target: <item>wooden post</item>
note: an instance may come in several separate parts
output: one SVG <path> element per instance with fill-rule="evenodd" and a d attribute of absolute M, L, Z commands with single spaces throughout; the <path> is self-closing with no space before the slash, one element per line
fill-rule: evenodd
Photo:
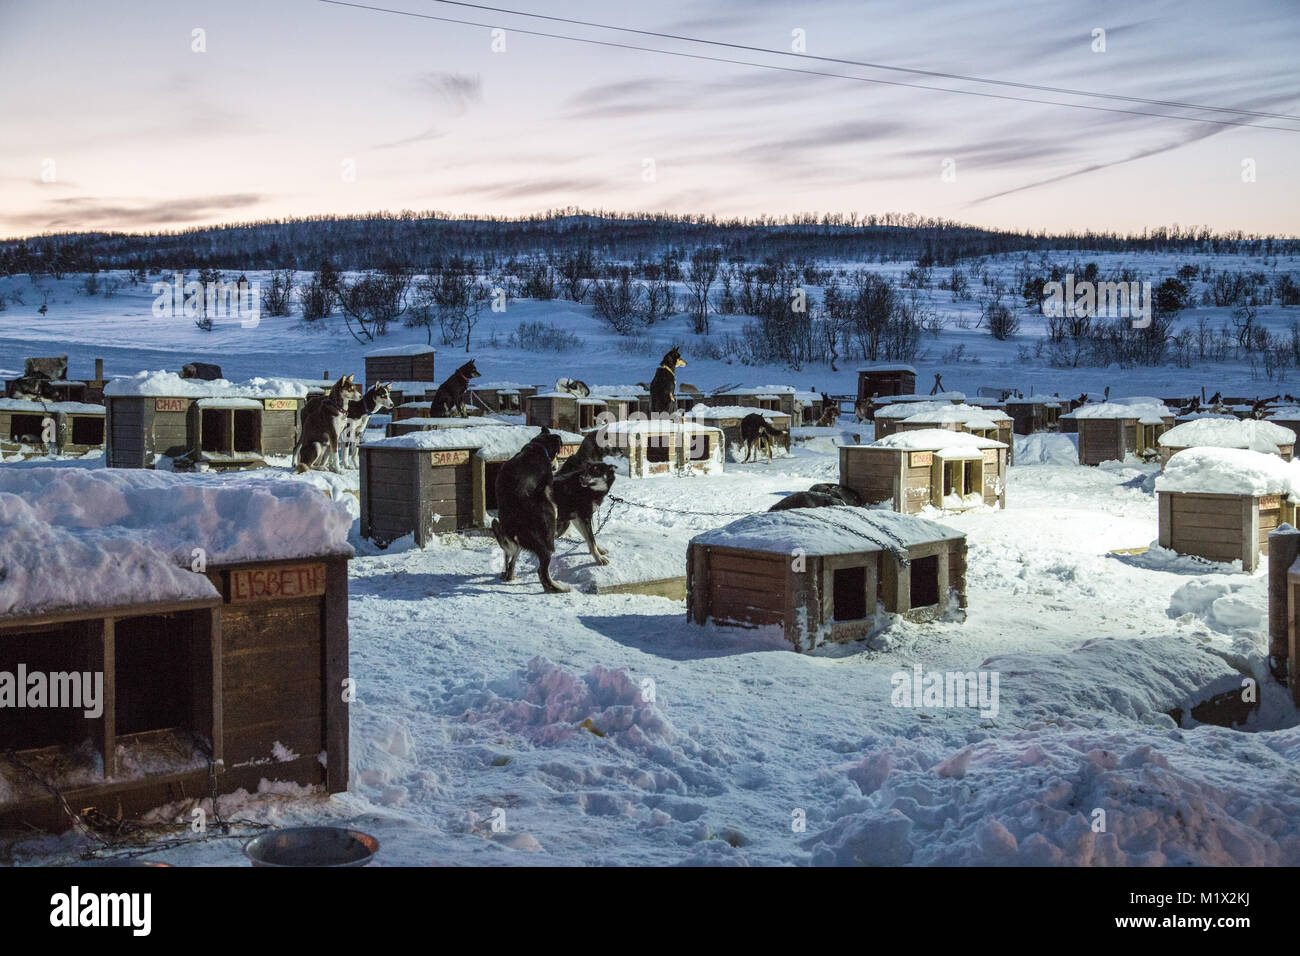
<path fill-rule="evenodd" d="M 1259 499 L 1251 496 L 1242 496 L 1242 534 L 1244 539 L 1242 554 L 1243 571 L 1253 572 L 1258 564 L 1259 550 Z"/>
<path fill-rule="evenodd" d="M 1268 539 L 1269 557 L 1268 580 L 1268 627 L 1270 656 L 1282 659 L 1288 659 L 1289 627 L 1290 618 L 1288 610 L 1288 571 L 1300 555 L 1300 531 L 1288 524 L 1283 524 L 1269 533 Z"/>
<path fill-rule="evenodd" d="M 344 698 L 344 681 L 349 675 L 348 593 L 347 558 L 335 557 L 326 561 L 326 592 L 323 604 L 323 659 L 322 688 L 324 712 L 324 741 L 327 758 L 325 780 L 327 793 L 347 791 L 349 775 L 349 707 Z"/>

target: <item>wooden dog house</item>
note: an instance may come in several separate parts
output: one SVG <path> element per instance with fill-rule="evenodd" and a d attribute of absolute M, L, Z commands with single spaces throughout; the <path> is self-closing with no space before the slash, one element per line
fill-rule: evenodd
<path fill-rule="evenodd" d="M 618 420 L 624 420 L 636 412 L 646 416 L 651 413 L 649 391 L 638 385 L 613 385 L 609 386 L 592 386 L 591 396 L 606 401 L 608 411 Z"/>
<path fill-rule="evenodd" d="M 8 710 L 0 728 L 0 827 L 32 827 L 57 833 L 73 825 L 67 811 L 123 821 L 164 803 L 258 788 L 263 780 L 346 790 L 348 783 L 348 706 L 342 694 L 348 671 L 348 605 L 346 523 L 332 519 L 334 543 L 318 553 L 287 559 L 264 549 L 269 537 L 241 536 L 264 559 L 210 564 L 197 573 L 188 566 L 191 542 L 156 542 L 176 529 L 148 526 L 147 514 L 112 515 L 93 538 L 80 537 L 53 518 L 40 547 L 12 556 L 32 580 L 47 573 L 68 580 L 61 603 L 52 606 L 37 590 L 0 590 L 0 672 L 39 672 L 65 680 L 82 673 L 99 683 L 97 714 L 73 707 Z M 209 492 L 185 487 L 205 529 L 239 521 L 245 487 Z M 131 512 L 145 507 L 166 488 L 124 489 L 119 477 L 77 480 L 108 481 Z M 295 488 L 291 508 L 334 508 L 323 496 Z M 201 531 L 192 542 L 219 559 L 222 536 L 208 542 Z M 262 514 L 274 523 L 282 500 Z M 118 574 L 93 573 L 108 563 L 120 568 Z"/>
<path fill-rule="evenodd" d="M 859 493 L 868 504 L 888 504 L 894 511 L 911 514 L 929 506 L 941 510 L 962 510 L 982 506 L 1005 508 L 1007 444 L 972 434 L 939 429 L 898 433 L 869 445 L 840 447 L 840 483 Z"/>
<path fill-rule="evenodd" d="M 963 534 L 932 521 L 896 513 L 845 506 L 767 512 L 749 516 L 692 538 L 687 553 L 687 608 L 689 621 L 750 627 L 777 626 L 797 650 L 810 650 L 826 642 L 856 640 L 868 635 L 879 623 L 879 609 L 920 621 L 932 619 L 954 607 L 965 609 L 966 540 Z"/>
<path fill-rule="evenodd" d="M 366 390 L 379 382 L 410 383 L 435 383 L 435 348 L 427 345 L 409 345 L 381 348 L 364 354 Z M 423 398 L 423 391 L 416 397 Z"/>
<path fill-rule="evenodd" d="M 661 419 L 614 422 L 600 427 L 596 439 L 607 455 L 618 455 L 627 459 L 629 477 L 642 478 L 663 475 L 720 474 L 724 469 L 726 439 L 721 429 L 694 422 L 679 422 Z"/>
<path fill-rule="evenodd" d="M 857 397 L 859 401 L 874 397 L 883 397 L 914 394 L 916 389 L 916 371 L 912 366 L 879 364 L 858 369 L 858 382 Z"/>
<path fill-rule="evenodd" d="M 1062 405 L 1060 399 L 1043 396 L 1032 396 L 1025 398 L 1007 398 L 1004 403 L 1005 411 L 1012 417 L 1014 434 L 1025 435 L 1059 430 Z"/>
<path fill-rule="evenodd" d="M 81 455 L 104 447 L 105 406 L 74 402 L 39 402 L 16 399 L 0 399 L 0 455 L 31 457 L 53 454 Z"/>
<path fill-rule="evenodd" d="M 798 411 L 799 424 L 805 426 L 812 426 L 816 424 L 826 410 L 821 394 L 816 392 L 797 392 L 795 394 L 795 406 Z"/>
<path fill-rule="evenodd" d="M 158 381 L 154 378 L 116 379 L 106 389 L 106 466 L 125 468 L 155 468 L 160 459 L 171 459 L 176 469 L 232 469 L 264 466 L 269 457 L 291 458 L 298 441 L 306 389 L 300 385 L 281 383 L 237 385 L 225 382 L 207 382 L 164 376 Z"/>
<path fill-rule="evenodd" d="M 501 424 L 475 425 L 471 427 L 417 432 L 365 443 L 360 448 L 360 535 L 383 546 L 410 533 L 418 547 L 425 547 L 438 534 L 490 526 L 489 512 L 496 510 L 495 483 L 498 468 L 540 432 L 536 427 Z M 563 444 L 555 460 L 561 463 L 576 452 L 583 437 L 560 431 Z"/>
<path fill-rule="evenodd" d="M 1296 500 L 1292 466 L 1276 455 L 1240 449 L 1197 447 L 1178 452 L 1170 458 L 1155 485 L 1159 503 L 1159 545 L 1163 548 L 1217 562 L 1241 561 L 1243 572 L 1255 571 L 1260 554 L 1268 555 L 1268 533 L 1283 523 L 1294 525 Z"/>
<path fill-rule="evenodd" d="M 877 411 L 875 419 L 875 438 L 882 439 L 899 432 L 935 429 L 936 428 L 962 432 L 1002 442 L 1007 448 L 1007 465 L 1014 464 L 1013 419 L 1007 412 L 961 403 L 955 404 L 945 401 L 891 405 Z"/>
<path fill-rule="evenodd" d="M 783 412 L 740 406 L 714 406 L 695 404 L 685 415 L 685 420 L 705 424 L 721 430 L 724 436 L 727 449 L 736 461 L 744 457 L 740 450 L 743 446 L 741 423 L 748 414 L 761 414 L 767 422 L 777 433 L 776 444 L 788 451 L 791 443 L 791 417 Z"/>
<path fill-rule="evenodd" d="M 796 389 L 789 386 L 763 386 L 755 388 L 737 388 L 716 394 L 714 397 L 720 401 L 725 399 L 731 405 L 747 408 L 779 412 L 794 419 L 796 410 Z"/>
<path fill-rule="evenodd" d="M 1081 465 L 1095 466 L 1107 461 L 1122 460 L 1129 456 L 1153 460 L 1159 457 L 1158 436 L 1174 425 L 1174 415 L 1164 405 L 1125 404 L 1110 402 L 1084 405 L 1060 417 L 1061 431 L 1067 431 L 1066 422 L 1072 423 L 1078 434 L 1078 458 Z"/>
<path fill-rule="evenodd" d="M 467 405 L 473 404 L 494 413 L 520 415 L 524 413 L 524 399 L 538 393 L 538 387 L 506 382 L 493 382 L 470 388 L 467 398 Z"/>
<path fill-rule="evenodd" d="M 1296 436 L 1294 431 L 1272 422 L 1252 419 L 1240 420 L 1234 418 L 1206 417 L 1179 424 L 1159 435 L 1157 440 L 1162 467 L 1177 453 L 1192 447 L 1216 447 L 1246 449 L 1276 455 L 1287 461 L 1292 460 Z"/>
<path fill-rule="evenodd" d="M 597 426 L 597 416 L 607 410 L 607 404 L 603 399 L 592 397 L 585 398 L 562 392 L 548 392 L 536 394 L 525 398 L 526 424 L 535 427 L 545 426 L 553 430 L 563 430 L 573 432 L 584 432 Z"/>

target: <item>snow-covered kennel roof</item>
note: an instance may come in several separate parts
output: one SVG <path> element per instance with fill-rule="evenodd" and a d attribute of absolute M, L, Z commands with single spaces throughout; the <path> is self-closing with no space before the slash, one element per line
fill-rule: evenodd
<path fill-rule="evenodd" d="M 450 449 L 475 449 L 478 457 L 494 460 L 513 456 L 541 432 L 538 426 L 503 424 L 473 425 L 468 427 L 414 432 L 367 442 L 361 447 L 385 449 L 408 449 L 432 451 Z M 551 428 L 551 433 L 559 435 L 564 444 L 577 444 L 582 442 L 584 436 Z"/>
<path fill-rule="evenodd" d="M 218 596 L 206 576 L 190 570 L 197 548 L 208 565 L 352 553 L 346 537 L 352 522 L 346 508 L 307 483 L 232 475 L 178 475 L 161 471 L 38 467 L 0 471 L 0 616 L 178 601 Z"/>
<path fill-rule="evenodd" d="M 956 432 L 945 429 L 919 429 L 895 433 L 878 440 L 868 447 L 875 447 L 914 451 L 933 451 L 946 458 L 979 457 L 984 449 L 1003 449 L 1008 447 L 1006 443 L 963 432 Z"/>
<path fill-rule="evenodd" d="M 749 515 L 724 526 L 695 536 L 690 543 L 793 555 L 799 553 L 815 556 L 822 556 L 897 549 L 931 542 L 961 539 L 965 534 L 927 519 L 886 510 L 838 506 L 823 508 L 793 509 Z"/>
<path fill-rule="evenodd" d="M 1197 419 L 1178 425 L 1159 436 L 1158 445 L 1173 447 L 1208 447 L 1241 448 L 1275 454 L 1281 445 L 1295 445 L 1296 435 L 1293 430 L 1270 422 L 1250 419 L 1239 420 L 1234 417 L 1207 417 Z"/>
<path fill-rule="evenodd" d="M 159 370 L 140 372 L 132 376 L 114 378 L 104 389 L 105 396 L 141 396 L 203 398 L 300 398 L 308 395 L 308 387 L 299 380 L 254 378 L 242 383 L 235 383 L 222 379 L 213 380 L 185 379 L 172 372 Z"/>
<path fill-rule="evenodd" d="M 1300 463 L 1285 461 L 1277 455 L 1244 449 L 1216 447 L 1194 447 L 1175 453 L 1166 464 L 1164 472 L 1155 481 L 1156 492 L 1244 495 L 1254 496 L 1280 494 L 1295 498 L 1300 497 Z"/>

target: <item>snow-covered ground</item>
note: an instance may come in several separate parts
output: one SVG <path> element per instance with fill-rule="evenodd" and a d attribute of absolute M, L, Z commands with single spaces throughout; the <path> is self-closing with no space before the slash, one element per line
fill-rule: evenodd
<path fill-rule="evenodd" d="M 1252 576 L 1159 551 L 1118 555 L 1156 540 L 1155 466 L 1132 463 L 1080 468 L 1070 436 L 1018 438 L 1004 510 L 981 509 L 937 519 L 969 535 L 968 618 L 919 624 L 892 619 L 867 640 L 798 655 L 772 633 L 687 623 L 684 603 L 645 595 L 543 594 L 526 557 L 516 583 L 499 582 L 500 553 L 490 536 L 448 535 L 423 551 L 400 541 L 383 552 L 351 532 L 351 670 L 359 685 L 352 718 L 352 790 L 331 798 L 282 786 L 221 800 L 224 816 L 281 824 L 349 821 L 380 838 L 382 864 L 812 864 L 833 863 L 1300 864 L 1300 717 L 1266 670 L 1266 565 Z M 16 305 L 0 315 L 0 367 L 20 369 L 23 355 L 71 353 L 73 378 L 102 354 L 111 374 L 218 360 L 231 378 L 359 373 L 362 347 L 293 319 L 201 333 L 187 320 L 153 320 L 147 290 L 89 301 L 67 287 L 43 319 Z M 797 445 L 788 457 L 690 478 L 617 479 L 613 493 L 637 504 L 616 507 L 598 537 L 616 565 L 684 554 L 689 537 L 839 474 L 832 437 Z M 683 342 L 689 365 L 678 378 L 700 385 L 776 382 L 852 392 L 852 372 L 737 367 L 692 360 L 683 319 L 650 330 L 656 345 L 628 355 L 582 305 L 521 302 L 481 326 L 483 337 L 538 318 L 564 324 L 588 343 L 580 354 L 558 357 L 479 346 L 473 353 L 485 378 L 545 383 L 562 374 L 600 383 L 645 381 L 668 342 Z M 936 359 L 917 362 L 921 385 L 937 370 L 950 390 L 997 384 L 1075 393 L 1111 386 L 1115 395 L 1189 393 L 1203 385 L 1272 394 L 1279 386 L 1252 379 L 1248 368 L 1062 371 L 1017 362 L 1015 343 L 995 343 L 983 332 L 952 328 L 928 347 Z M 916 669 L 997 674 L 996 708 L 899 706 Z M 1167 713 L 1241 686 L 1246 677 L 1258 682 L 1261 708 L 1243 729 L 1176 723 Z M 212 840 L 161 850 L 156 858 L 184 864 L 239 864 L 239 840 Z M 84 842 L 72 835 L 11 846 L 16 863 L 70 859 Z M 559 579 L 578 583 L 592 561 L 572 531 L 562 544 Z M 936 356 L 962 340 L 978 348 L 979 364 L 943 365 Z M 310 478 L 355 510 L 355 478 Z M 1280 326 L 1293 310 L 1260 310 Z M 188 821 L 188 805 L 174 805 L 166 813 Z M 383 344 L 415 340 L 404 328 Z M 100 467 L 95 456 L 62 467 Z"/>

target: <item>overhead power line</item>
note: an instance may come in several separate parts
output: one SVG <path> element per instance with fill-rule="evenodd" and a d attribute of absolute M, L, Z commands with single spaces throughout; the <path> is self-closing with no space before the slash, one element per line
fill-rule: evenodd
<path fill-rule="evenodd" d="M 944 79 L 949 79 L 1057 94 L 1114 100 L 1154 106 L 1223 112 L 1277 119 L 1300 121 L 1300 115 L 1250 110 L 1239 108 L 1190 103 L 1043 85 L 1024 82 L 983 77 L 811 54 L 602 23 L 580 19 L 541 14 L 457 0 L 430 0 L 441 4 L 632 34 L 820 62 L 832 63 Z"/>
<path fill-rule="evenodd" d="M 1221 119 L 1216 119 L 1024 97 L 977 90 L 964 90 L 817 70 L 686 52 L 510 26 L 511 32 L 523 35 L 675 57 L 857 82 L 985 98 L 1115 114 L 1140 116 L 1219 126 L 1252 128 L 1295 133 L 1300 133 L 1300 129 Z M 500 22 L 484 22 L 357 3 L 346 0 L 317 0 L 322 3 L 342 7 L 486 29 L 501 28 Z"/>

